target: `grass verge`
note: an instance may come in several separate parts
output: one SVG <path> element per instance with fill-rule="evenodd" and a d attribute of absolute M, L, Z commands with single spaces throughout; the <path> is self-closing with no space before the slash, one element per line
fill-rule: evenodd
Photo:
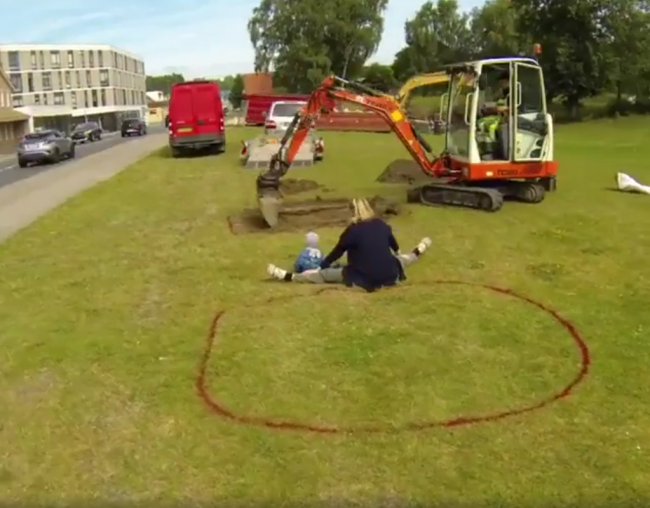
<path fill-rule="evenodd" d="M 435 247 L 411 271 L 405 288 L 368 295 L 356 291 L 314 296 L 314 287 L 265 282 L 265 263 L 290 264 L 302 245 L 302 234 L 232 236 L 225 218 L 255 204 L 254 174 L 239 168 L 235 148 L 221 157 L 174 160 L 164 150 L 75 199 L 4 244 L 0 253 L 0 373 L 0 502 L 68 504 L 81 499 L 140 504 L 151 499 L 252 506 L 282 499 L 298 503 L 339 506 L 354 502 L 397 507 L 417 502 L 432 506 L 647 502 L 650 498 L 650 411 L 647 335 L 650 324 L 650 277 L 646 268 L 650 239 L 649 198 L 612 192 L 614 173 L 621 169 L 646 182 L 649 126 L 642 118 L 558 127 L 556 149 L 562 168 L 558 192 L 539 205 L 509 204 L 493 215 L 468 210 L 416 207 L 392 224 L 405 248 L 429 234 Z M 442 420 L 465 414 L 483 414 L 528 404 L 564 386 L 579 368 L 579 357 L 567 332 L 531 305 L 484 290 L 432 284 L 440 278 L 507 286 L 553 307 L 575 324 L 590 345 L 593 363 L 590 375 L 571 397 L 536 412 L 488 424 L 396 434 L 328 436 L 274 431 L 221 420 L 202 405 L 193 384 L 209 323 L 216 309 L 229 309 L 207 373 L 210 392 L 236 412 L 321 424 L 398 426 L 414 421 Z M 403 189 L 373 182 L 391 160 L 404 156 L 401 146 L 389 135 L 327 133 L 327 159 L 314 169 L 294 171 L 293 177 L 313 179 L 333 190 L 330 195 L 366 196 L 380 193 L 403 197 Z M 324 245 L 332 245 L 339 230 L 320 230 Z M 233 130 L 229 140 L 233 147 L 252 130 Z M 265 301 L 300 294 L 304 299 Z"/>

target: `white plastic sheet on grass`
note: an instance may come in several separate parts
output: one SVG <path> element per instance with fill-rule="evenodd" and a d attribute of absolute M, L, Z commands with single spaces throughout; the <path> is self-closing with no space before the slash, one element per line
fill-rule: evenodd
<path fill-rule="evenodd" d="M 624 173 L 619 172 L 616 176 L 617 187 L 620 191 L 636 193 L 641 193 L 650 195 L 650 186 L 644 185 L 640 183 L 636 180 L 630 176 Z"/>

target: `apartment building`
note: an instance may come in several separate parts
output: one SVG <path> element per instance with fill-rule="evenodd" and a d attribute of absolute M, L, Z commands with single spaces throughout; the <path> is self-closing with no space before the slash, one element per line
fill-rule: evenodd
<path fill-rule="evenodd" d="M 68 115 L 110 123 L 110 129 L 123 118 L 144 114 L 147 108 L 145 67 L 143 60 L 135 55 L 108 45 L 0 45 L 0 68 L 8 75 L 14 90 L 12 97 L 13 107 L 30 113 L 34 116 Z"/>

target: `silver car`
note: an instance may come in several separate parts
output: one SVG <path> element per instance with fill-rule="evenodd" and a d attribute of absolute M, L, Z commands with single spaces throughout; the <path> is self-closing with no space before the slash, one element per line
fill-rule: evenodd
<path fill-rule="evenodd" d="M 43 130 L 34 133 L 28 134 L 23 138 L 17 149 L 18 164 L 21 168 L 25 168 L 31 163 L 57 163 L 64 159 L 70 159 L 75 157 L 75 144 L 71 138 L 56 130 Z"/>

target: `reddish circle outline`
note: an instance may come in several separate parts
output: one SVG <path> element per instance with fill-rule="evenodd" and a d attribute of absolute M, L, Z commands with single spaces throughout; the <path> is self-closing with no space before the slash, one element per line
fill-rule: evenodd
<path fill-rule="evenodd" d="M 205 348 L 200 361 L 195 385 L 201 399 L 211 411 L 222 418 L 241 425 L 262 427 L 273 430 L 294 431 L 322 434 L 335 434 L 339 433 L 354 434 L 369 434 L 388 433 L 392 434 L 409 431 L 420 431 L 436 428 L 448 428 L 492 422 L 535 411 L 569 396 L 578 385 L 587 377 L 591 364 L 590 352 L 586 342 L 573 324 L 554 310 L 544 304 L 509 289 L 491 285 L 451 280 L 437 280 L 422 284 L 403 286 L 399 289 L 405 289 L 433 284 L 446 285 L 458 285 L 482 288 L 503 295 L 519 299 L 545 312 L 569 333 L 578 350 L 580 358 L 580 368 L 571 381 L 561 389 L 541 400 L 519 408 L 508 409 L 494 413 L 476 416 L 457 417 L 444 420 L 424 422 L 411 422 L 395 427 L 388 427 L 380 425 L 351 426 L 319 425 L 280 420 L 235 413 L 227 408 L 214 397 L 210 395 L 207 385 L 207 369 L 215 344 L 220 322 L 226 313 L 225 310 L 218 311 L 213 318 L 206 340 Z M 328 292 L 341 291 L 341 288 L 327 287 L 312 293 L 288 295 L 268 299 L 262 304 L 267 304 L 283 300 L 290 300 L 308 296 L 321 295 Z"/>

